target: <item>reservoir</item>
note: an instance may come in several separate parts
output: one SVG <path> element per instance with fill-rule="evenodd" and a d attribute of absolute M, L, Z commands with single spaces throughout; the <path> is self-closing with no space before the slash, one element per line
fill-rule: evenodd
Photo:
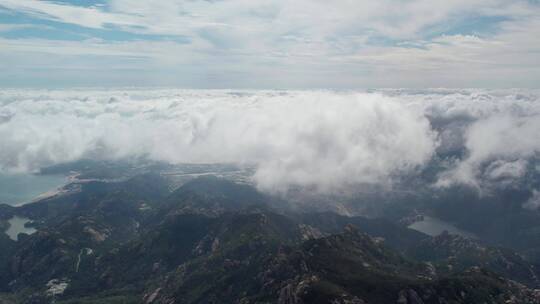
<path fill-rule="evenodd" d="M 427 216 L 424 216 L 423 220 L 415 222 L 407 227 L 431 236 L 436 236 L 442 234 L 445 230 L 450 234 L 460 235 L 460 236 L 474 239 L 478 238 L 474 234 L 463 230 L 456 227 L 450 223 L 444 221 L 439 219 Z"/>
<path fill-rule="evenodd" d="M 25 223 L 31 222 L 28 218 L 18 217 L 19 216 L 14 216 L 8 221 L 10 225 L 10 226 L 5 232 L 11 239 L 17 241 L 19 233 L 31 234 L 37 231 L 36 230 L 36 229 L 29 227 L 25 227 Z"/>

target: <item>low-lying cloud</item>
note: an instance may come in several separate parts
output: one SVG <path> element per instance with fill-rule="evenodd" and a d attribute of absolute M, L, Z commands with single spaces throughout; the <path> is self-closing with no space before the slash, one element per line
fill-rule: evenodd
<path fill-rule="evenodd" d="M 488 164 L 485 172 L 490 179 L 509 178 L 520 178 L 525 174 L 527 160 L 535 157 L 540 151 L 540 114 L 532 114 L 525 116 L 518 116 L 510 114 L 502 114 L 479 120 L 470 126 L 466 133 L 465 147 L 469 153 L 449 175 L 450 179 L 454 181 L 474 184 L 478 183 L 477 177 L 484 165 Z"/>
<path fill-rule="evenodd" d="M 438 185 L 443 186 L 456 183 L 479 184 L 479 179 L 504 180 L 521 178 L 528 169 L 528 162 L 536 157 L 540 149 L 540 110 L 535 91 L 457 91 L 439 90 L 415 92 L 409 91 L 351 92 L 342 93 L 327 91 L 257 91 L 253 92 L 162 90 L 75 90 L 69 91 L 5 90 L 0 93 L 0 170 L 11 172 L 37 171 L 41 167 L 84 158 L 107 159 L 141 158 L 172 163 L 235 163 L 255 166 L 254 182 L 263 190 L 283 192 L 293 187 L 306 187 L 320 191 L 334 191 L 359 184 L 391 182 L 394 176 L 419 172 L 434 158 L 443 158 L 453 164 L 439 174 Z M 466 152 L 461 155 L 451 153 L 460 149 Z"/>

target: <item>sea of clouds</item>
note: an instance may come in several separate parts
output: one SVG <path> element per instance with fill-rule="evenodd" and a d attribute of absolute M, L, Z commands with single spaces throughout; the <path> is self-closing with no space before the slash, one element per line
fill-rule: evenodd
<path fill-rule="evenodd" d="M 353 92 L 315 91 L 225 91 L 145 89 L 63 90 L 0 90 L 0 172 L 34 172 L 45 166 L 86 158 L 107 159 L 141 158 L 172 163 L 234 163 L 256 167 L 253 181 L 263 190 L 282 192 L 292 187 L 307 187 L 321 191 L 334 191 L 359 184 L 390 183 L 395 176 L 419 173 L 435 161 L 443 164 L 434 187 L 445 187 L 458 183 L 479 187 L 489 184 L 507 185 L 523 179 L 527 174 L 540 171 L 538 160 L 540 151 L 540 91 L 530 90 L 388 90 Z"/>

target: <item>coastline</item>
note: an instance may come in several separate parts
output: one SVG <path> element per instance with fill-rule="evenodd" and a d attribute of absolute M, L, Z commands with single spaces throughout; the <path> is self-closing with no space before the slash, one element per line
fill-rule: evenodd
<path fill-rule="evenodd" d="M 29 200 L 15 204 L 11 205 L 16 208 L 29 204 L 36 203 L 43 200 L 49 199 L 70 193 L 72 191 L 66 188 L 70 184 L 80 181 L 78 179 L 79 173 L 76 173 L 65 176 L 65 182 L 61 185 L 53 189 L 51 189 L 39 194 L 33 198 Z"/>

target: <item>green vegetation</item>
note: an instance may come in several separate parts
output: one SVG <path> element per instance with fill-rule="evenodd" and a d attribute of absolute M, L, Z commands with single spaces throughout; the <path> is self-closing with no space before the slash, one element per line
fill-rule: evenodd
<path fill-rule="evenodd" d="M 332 213 L 295 213 L 272 205 L 278 200 L 261 194 L 251 187 L 212 177 L 199 178 L 187 183 L 171 193 L 168 182 L 159 175 L 144 174 L 116 182 L 90 182 L 80 185 L 80 191 L 14 209 L 16 213 L 32 217 L 40 231 L 15 242 L 1 236 L 0 270 L 1 303 L 179 303 L 330 303 L 395 303 L 400 297 L 412 303 L 420 297 L 424 303 L 502 303 L 513 298 L 519 303 L 538 303 L 537 297 L 531 289 L 502 277 L 501 275 L 535 287 L 536 270 L 529 262 L 513 252 L 448 235 L 433 238 L 422 235 L 389 220 L 342 216 Z"/>

